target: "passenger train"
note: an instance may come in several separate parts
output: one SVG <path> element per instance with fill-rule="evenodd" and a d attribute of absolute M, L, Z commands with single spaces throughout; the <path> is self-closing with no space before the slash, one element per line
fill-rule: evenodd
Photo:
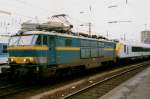
<path fill-rule="evenodd" d="M 88 69 L 93 68 L 109 63 L 118 63 L 120 60 L 125 59 L 130 59 L 143 58 L 150 57 L 150 45 L 133 45 L 128 43 L 122 42 L 117 42 L 109 40 L 103 39 L 94 38 L 90 37 L 86 37 L 78 35 L 78 36 L 73 33 L 70 34 L 66 33 L 61 33 L 53 31 L 26 31 L 19 35 L 16 35 L 12 36 L 9 42 L 8 50 L 9 56 L 9 64 L 11 68 L 11 72 L 15 75 L 19 75 L 21 76 L 35 74 L 42 77 L 48 77 L 51 75 L 55 74 L 59 71 L 63 71 L 67 72 L 72 70 L 75 69 Z"/>
<path fill-rule="evenodd" d="M 130 60 L 142 58 L 148 58 L 150 55 L 150 44 L 137 43 L 129 42 L 119 41 L 116 45 L 116 53 L 118 58 L 124 60 L 122 59 L 126 60 L 124 59 L 128 60 L 126 59 Z"/>
<path fill-rule="evenodd" d="M 132 45 L 132 43 L 121 42 L 109 40 L 105 38 L 100 36 L 88 35 L 81 33 L 75 33 L 70 30 L 73 28 L 73 25 L 68 22 L 70 21 L 66 20 L 62 21 L 66 16 L 65 14 L 62 14 L 58 15 L 54 15 L 51 19 L 57 18 L 62 22 L 54 21 L 50 21 L 46 23 L 40 24 L 32 24 L 26 23 L 22 24 L 22 29 L 15 35 L 10 37 L 9 44 L 7 50 L 9 54 L 8 63 L 9 61 L 11 75 L 18 76 L 35 75 L 39 77 L 48 77 L 50 76 L 61 72 L 66 73 L 75 70 L 89 69 L 97 67 L 111 63 L 119 63 L 120 61 L 121 60 L 128 59 L 145 58 L 150 56 L 150 45 Z"/>

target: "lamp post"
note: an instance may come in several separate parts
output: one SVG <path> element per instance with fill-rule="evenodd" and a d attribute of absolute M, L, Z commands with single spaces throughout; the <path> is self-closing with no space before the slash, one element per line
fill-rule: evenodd
<path fill-rule="evenodd" d="M 126 0 L 126 4 L 128 4 L 128 0 Z"/>
<path fill-rule="evenodd" d="M 91 25 L 92 27 L 92 23 L 90 22 L 86 23 L 88 24 L 82 24 L 79 26 L 88 26 L 88 31 L 90 38 L 92 34 L 91 35 L 92 31 L 91 33 L 92 30 Z M 90 6 L 89 4 L 89 12 L 91 15 L 92 8 L 91 4 Z M 80 11 L 80 14 L 84 14 L 86 12 L 84 11 Z M 90 18 L 90 15 L 89 16 Z"/>
<path fill-rule="evenodd" d="M 88 26 L 88 31 L 90 38 L 92 34 L 91 33 L 91 29 L 92 23 L 90 22 L 86 24 L 82 24 L 79 26 Z"/>

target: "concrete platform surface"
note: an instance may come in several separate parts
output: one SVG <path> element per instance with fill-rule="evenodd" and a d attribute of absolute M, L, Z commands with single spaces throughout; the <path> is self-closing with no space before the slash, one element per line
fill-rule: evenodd
<path fill-rule="evenodd" d="M 102 97 L 98 99 L 150 99 L 150 67 L 144 70 L 140 73 L 138 74 L 134 77 L 130 79 L 124 83 L 119 86 L 115 88 L 111 91 Z"/>

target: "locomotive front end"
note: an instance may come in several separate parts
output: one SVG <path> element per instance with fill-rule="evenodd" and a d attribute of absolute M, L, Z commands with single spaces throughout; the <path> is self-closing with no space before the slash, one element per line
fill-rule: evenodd
<path fill-rule="evenodd" d="M 8 47 L 8 51 L 10 55 L 9 59 L 7 60 L 9 60 L 9 64 L 12 65 L 38 65 L 47 64 L 47 55 L 48 47 L 46 46 L 39 46 L 35 45 L 31 45 L 29 46 L 12 46 Z"/>
<path fill-rule="evenodd" d="M 39 69 L 40 69 L 42 65 L 44 67 L 45 64 L 45 67 L 48 62 L 47 53 L 48 55 L 48 46 L 43 44 L 43 42 L 41 42 L 45 39 L 40 35 L 30 34 L 31 35 L 26 35 L 12 36 L 10 39 L 8 49 L 7 48 L 9 55 L 9 59 L 8 57 L 9 64 L 11 68 L 11 73 L 12 71 L 13 75 L 17 75 L 21 76 L 28 75 L 35 74 L 39 73 Z"/>

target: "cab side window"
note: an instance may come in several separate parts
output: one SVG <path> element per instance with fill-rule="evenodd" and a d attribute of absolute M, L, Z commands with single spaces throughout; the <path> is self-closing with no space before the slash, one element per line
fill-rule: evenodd
<path fill-rule="evenodd" d="M 36 45 L 42 45 L 42 37 L 43 36 L 39 35 L 36 42 Z"/>
<path fill-rule="evenodd" d="M 72 46 L 72 40 L 70 38 L 66 38 L 65 42 L 65 46 Z"/>
<path fill-rule="evenodd" d="M 43 35 L 43 45 L 48 45 L 48 39 L 47 35 Z"/>
<path fill-rule="evenodd" d="M 49 37 L 46 39 L 48 39 L 48 43 L 49 47 L 54 47 L 55 45 L 55 37 L 51 36 L 47 36 Z"/>

